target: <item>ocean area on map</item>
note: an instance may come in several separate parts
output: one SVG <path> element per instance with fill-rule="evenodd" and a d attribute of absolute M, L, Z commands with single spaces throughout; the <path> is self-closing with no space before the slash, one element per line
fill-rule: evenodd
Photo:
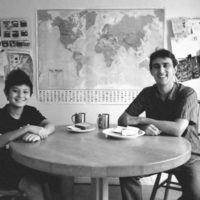
<path fill-rule="evenodd" d="M 163 38 L 164 30 L 164 9 L 137 9 L 127 10 L 120 10 L 37 10 L 38 38 L 38 77 L 39 89 L 45 90 L 50 89 L 60 90 L 77 89 L 137 89 L 141 88 L 154 83 L 149 73 L 149 56 L 155 49 L 162 48 L 164 44 Z"/>

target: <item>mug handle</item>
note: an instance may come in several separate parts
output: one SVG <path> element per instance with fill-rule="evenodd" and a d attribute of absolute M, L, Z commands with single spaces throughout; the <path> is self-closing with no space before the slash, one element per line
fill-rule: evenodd
<path fill-rule="evenodd" d="M 72 122 L 75 123 L 75 118 L 76 114 L 73 114 L 71 117 Z"/>
<path fill-rule="evenodd" d="M 98 116 L 97 122 L 98 120 L 98 127 L 101 128 L 102 124 L 102 115 L 100 113 Z"/>

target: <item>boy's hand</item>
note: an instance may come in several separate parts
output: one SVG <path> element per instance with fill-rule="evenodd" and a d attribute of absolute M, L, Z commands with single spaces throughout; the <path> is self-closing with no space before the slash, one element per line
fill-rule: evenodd
<path fill-rule="evenodd" d="M 37 135 L 42 139 L 45 139 L 48 135 L 48 133 L 46 129 L 40 126 L 31 125 L 27 125 L 26 128 L 27 128 L 27 132 Z"/>
<path fill-rule="evenodd" d="M 26 133 L 22 138 L 23 141 L 28 142 L 36 142 L 41 140 L 40 136 L 30 133 Z"/>
<path fill-rule="evenodd" d="M 46 129 L 41 127 L 41 128 L 38 134 L 39 135 L 41 139 L 46 139 L 44 138 L 48 137 L 48 133 Z"/>

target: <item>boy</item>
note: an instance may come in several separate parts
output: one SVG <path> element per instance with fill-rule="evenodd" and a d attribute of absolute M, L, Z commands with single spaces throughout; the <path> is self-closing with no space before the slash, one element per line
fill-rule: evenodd
<path fill-rule="evenodd" d="M 122 126 L 130 125 L 139 127 L 145 131 L 147 135 L 156 136 L 163 134 L 170 136 L 184 137 L 191 142 L 192 152 L 200 153 L 200 142 L 197 131 L 198 106 L 197 101 L 197 96 L 194 90 L 179 83 L 175 82 L 176 78 L 175 79 L 177 61 L 174 55 L 169 50 L 161 49 L 150 55 L 150 72 L 155 80 L 156 84 L 150 87 L 144 88 L 118 119 L 118 124 Z M 172 170 L 182 187 L 182 195 L 179 200 L 200 200 L 200 192 L 199 188 L 200 182 L 200 157 L 192 153 L 190 160 L 185 164 L 177 168 Z M 123 200 L 141 200 L 142 198 L 141 186 L 139 181 L 139 177 L 124 177 L 120 179 L 120 183 Z M 146 117 L 138 117 L 144 110 L 146 113 Z"/>
<path fill-rule="evenodd" d="M 41 185 L 39 181 L 42 173 L 32 170 L 17 163 L 11 158 L 8 151 L 7 144 L 12 141 L 16 139 L 21 138 L 27 142 L 33 142 L 44 139 L 54 132 L 55 127 L 35 108 L 31 106 L 26 105 L 31 97 L 33 90 L 33 86 L 31 81 L 28 75 L 20 69 L 17 69 L 10 72 L 7 77 L 5 81 L 5 85 L 4 92 L 9 103 L 0 109 L 0 176 L 0 183 L 9 188 L 17 188 L 24 192 L 29 200 L 43 200 L 44 196 Z"/>

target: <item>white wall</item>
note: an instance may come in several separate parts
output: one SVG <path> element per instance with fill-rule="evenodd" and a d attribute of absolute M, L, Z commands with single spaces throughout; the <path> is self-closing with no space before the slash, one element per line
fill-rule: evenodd
<path fill-rule="evenodd" d="M 0 18 L 13 17 L 28 17 L 31 23 L 32 39 L 32 53 L 34 65 L 36 68 L 35 49 L 36 40 L 35 37 L 35 15 L 37 9 L 89 9 L 119 9 L 150 8 L 165 8 L 165 17 L 166 21 L 174 17 L 200 17 L 200 11 L 199 13 L 200 4 L 200 0 L 142 0 L 138 1 L 134 0 L 90 0 L 0 0 Z M 86 112 L 87 116 L 87 121 L 95 123 L 97 118 L 98 113 L 106 112 L 111 114 L 111 123 L 116 123 L 117 119 L 127 106 L 128 105 L 93 105 L 89 104 L 79 105 L 59 104 L 53 103 L 54 104 L 49 104 L 38 102 L 36 97 L 34 94 L 30 103 L 35 106 L 47 117 L 53 122 L 57 124 L 71 123 L 70 116 L 76 112 Z M 0 83 L 0 107 L 2 107 L 6 102 L 3 92 L 3 81 L 1 78 Z M 187 83 L 196 89 L 200 98 L 200 90 L 198 87 L 200 79 Z M 165 47 L 170 49 L 170 45 L 168 39 L 167 40 L 169 34 L 167 22 L 166 24 L 165 37 Z"/>

